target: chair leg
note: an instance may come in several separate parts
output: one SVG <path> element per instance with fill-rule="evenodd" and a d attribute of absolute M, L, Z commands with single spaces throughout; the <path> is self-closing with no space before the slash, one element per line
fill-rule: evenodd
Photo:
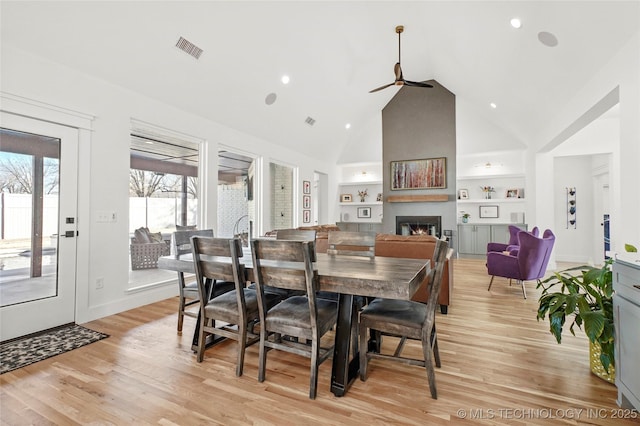
<path fill-rule="evenodd" d="M 318 369 L 319 347 L 319 343 L 317 340 L 313 340 L 312 343 L 311 357 L 310 378 L 310 385 L 309 398 L 314 399 L 316 398 L 318 378 Z"/>
<path fill-rule="evenodd" d="M 367 334 L 367 328 L 360 324 L 359 330 L 360 344 L 359 358 L 360 362 L 359 370 L 360 376 L 361 381 L 367 381 L 367 353 L 368 349 Z"/>
<path fill-rule="evenodd" d="M 520 283 L 522 287 L 522 291 L 523 293 L 524 299 L 527 299 L 526 293 L 525 282 L 524 280 L 518 280 Z"/>
<path fill-rule="evenodd" d="M 431 332 L 431 336 L 430 338 L 431 342 L 431 346 L 433 351 L 436 367 L 441 368 L 441 361 L 440 359 L 438 345 L 436 328 L 434 324 Z"/>
<path fill-rule="evenodd" d="M 492 276 L 491 279 L 488 289 L 488 292 L 491 288 L 492 284 L 495 277 L 496 276 Z"/>
<path fill-rule="evenodd" d="M 185 299 L 183 291 L 185 285 L 184 276 L 183 272 L 178 272 L 179 297 L 178 316 L 177 331 L 178 335 L 182 334 L 184 316 L 185 304 Z"/>
<path fill-rule="evenodd" d="M 435 378 L 435 372 L 433 363 L 432 354 L 433 354 L 430 342 L 424 340 L 425 338 L 423 336 L 422 346 L 425 363 L 425 367 L 427 374 L 431 395 L 433 399 L 437 399 L 437 392 Z"/>
<path fill-rule="evenodd" d="M 243 367 L 245 351 L 246 347 L 247 335 L 247 329 L 248 325 L 246 323 L 242 324 L 238 324 L 238 352 L 237 357 L 236 376 L 238 377 L 242 376 L 243 372 Z"/>
<path fill-rule="evenodd" d="M 259 370 L 258 381 L 262 383 L 265 379 L 266 359 L 266 349 L 265 342 L 268 337 L 266 330 L 261 325 L 260 334 L 259 360 Z"/>
<path fill-rule="evenodd" d="M 202 362 L 203 360 L 206 343 L 206 337 L 205 339 L 206 334 L 204 330 L 205 325 L 207 321 L 200 321 L 200 326 L 198 332 L 199 337 L 198 339 L 197 358 L 197 362 Z"/>

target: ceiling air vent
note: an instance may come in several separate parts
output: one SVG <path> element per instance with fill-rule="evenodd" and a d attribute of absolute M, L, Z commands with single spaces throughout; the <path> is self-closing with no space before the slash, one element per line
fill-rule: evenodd
<path fill-rule="evenodd" d="M 315 124 L 316 120 L 311 117 L 307 117 L 304 122 L 310 126 L 313 126 Z"/>
<path fill-rule="evenodd" d="M 200 57 L 203 52 L 203 50 L 187 40 L 181 37 L 176 44 L 176 47 L 197 59 Z"/>

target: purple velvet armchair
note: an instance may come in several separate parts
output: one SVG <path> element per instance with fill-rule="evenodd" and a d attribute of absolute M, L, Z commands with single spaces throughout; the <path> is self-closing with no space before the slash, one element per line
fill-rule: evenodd
<path fill-rule="evenodd" d="M 550 256 L 555 240 L 554 234 L 549 230 L 545 230 L 542 238 L 539 238 L 526 231 L 518 231 L 518 237 L 519 249 L 514 252 L 516 254 L 506 254 L 502 252 L 487 252 L 487 264 L 488 274 L 492 276 L 488 289 L 489 291 L 496 275 L 497 276 L 512 279 L 516 279 L 521 285 L 524 298 L 526 299 L 526 291 L 524 282 L 528 280 L 538 280 L 545 275 Z"/>
<path fill-rule="evenodd" d="M 508 228 L 510 234 L 510 238 L 508 243 L 489 242 L 487 246 L 487 252 L 502 252 L 507 251 L 511 252 L 518 249 L 518 234 L 522 229 L 514 225 L 509 225 Z M 530 232 L 533 236 L 538 237 L 539 233 L 539 229 L 536 225 Z"/>

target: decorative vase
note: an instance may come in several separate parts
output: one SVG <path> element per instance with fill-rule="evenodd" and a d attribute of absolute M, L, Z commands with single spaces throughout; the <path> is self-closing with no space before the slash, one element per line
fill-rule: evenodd
<path fill-rule="evenodd" d="M 468 223 L 468 218 L 466 217 L 462 217 L 462 223 Z"/>
<path fill-rule="evenodd" d="M 485 195 L 486 193 L 485 198 L 487 199 L 491 199 L 491 192 L 486 192 Z"/>
<path fill-rule="evenodd" d="M 589 353 L 590 359 L 590 366 L 591 372 L 600 378 L 610 383 L 615 384 L 615 367 L 612 365 L 609 366 L 609 372 L 604 368 L 600 360 L 601 348 L 599 343 L 594 343 L 590 342 L 590 349 Z"/>

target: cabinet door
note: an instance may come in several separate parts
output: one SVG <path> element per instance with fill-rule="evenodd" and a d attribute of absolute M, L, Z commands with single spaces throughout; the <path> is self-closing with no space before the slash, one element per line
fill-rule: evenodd
<path fill-rule="evenodd" d="M 475 225 L 475 249 L 474 254 L 486 254 L 487 246 L 491 239 L 491 225 Z"/>
<path fill-rule="evenodd" d="M 491 225 L 491 241 L 494 242 L 507 244 L 510 238 L 509 225 Z"/>
<path fill-rule="evenodd" d="M 475 250 L 475 225 L 458 225 L 458 252 L 462 254 L 473 254 Z"/>
<path fill-rule="evenodd" d="M 640 369 L 637 368 L 638 360 L 638 354 L 640 350 L 640 334 L 637 327 L 640 322 L 640 306 L 632 303 L 626 299 L 615 295 L 613 299 L 614 303 L 614 315 L 616 334 L 616 372 L 617 378 L 630 392 L 632 397 L 636 400 L 640 400 Z"/>
<path fill-rule="evenodd" d="M 359 224 L 358 225 L 358 230 L 362 232 L 372 232 L 381 233 L 382 226 L 381 224 L 373 223 L 361 223 Z"/>

